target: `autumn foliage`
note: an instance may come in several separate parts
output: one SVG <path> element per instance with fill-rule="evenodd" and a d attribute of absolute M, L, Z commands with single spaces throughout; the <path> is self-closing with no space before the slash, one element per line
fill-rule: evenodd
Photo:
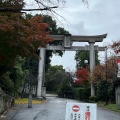
<path fill-rule="evenodd" d="M 25 56 L 32 56 L 36 54 L 34 54 L 38 49 L 40 47 L 44 47 L 48 42 L 52 41 L 52 38 L 46 36 L 50 33 L 45 29 L 49 26 L 47 24 L 42 22 L 43 18 L 42 16 L 37 16 L 33 18 L 29 19 L 28 19 L 24 17 L 19 14 L 15 14 L 11 15 L 8 14 L 8 16 L 6 15 L 0 16 L 0 52 L 0 64 L 11 64 L 16 56 L 16 55 Z"/>
<path fill-rule="evenodd" d="M 87 80 L 89 79 L 87 79 L 89 74 L 88 75 L 88 71 L 84 68 L 80 69 L 79 69 L 76 74 L 77 75 L 77 79 L 76 83 L 80 85 L 85 84 L 83 83 Z"/>
<path fill-rule="evenodd" d="M 92 79 L 91 80 L 96 84 L 100 84 L 98 83 L 102 80 L 104 80 L 110 83 L 116 80 L 117 72 L 118 67 L 117 69 L 117 62 L 116 64 L 117 58 L 113 56 L 114 57 L 112 57 L 108 59 L 107 60 L 104 64 L 96 65 L 93 70 L 93 72 Z"/>
<path fill-rule="evenodd" d="M 45 47 L 47 43 L 53 40 L 52 38 L 48 37 L 49 32 L 45 30 L 48 26 L 48 24 L 44 23 L 43 22 L 43 17 L 41 16 L 39 16 L 28 18 L 26 14 L 21 13 L 21 11 L 15 13 L 11 12 L 0 12 L 0 66 L 6 66 L 14 64 L 14 61 L 17 55 L 19 55 L 23 57 L 34 56 L 36 56 L 36 54 L 35 54 L 39 47 Z M 24 0 L 6 0 L 0 2 L 1 9 L 4 8 L 20 9 L 20 10 L 24 7 L 25 3 Z"/>
<path fill-rule="evenodd" d="M 93 70 L 93 75 L 92 73 L 91 81 L 95 84 L 99 83 L 101 80 L 105 80 L 106 78 L 106 68 L 105 64 L 101 65 L 96 65 Z"/>

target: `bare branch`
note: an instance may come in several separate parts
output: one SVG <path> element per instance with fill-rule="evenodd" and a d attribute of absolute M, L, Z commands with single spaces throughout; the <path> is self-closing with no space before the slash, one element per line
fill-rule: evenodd
<path fill-rule="evenodd" d="M 21 9 L 7 8 L 0 8 L 0 12 L 15 12 L 28 11 L 38 11 L 49 10 L 49 11 L 54 8 L 59 8 L 56 6 L 52 7 L 47 7 L 40 9 Z"/>

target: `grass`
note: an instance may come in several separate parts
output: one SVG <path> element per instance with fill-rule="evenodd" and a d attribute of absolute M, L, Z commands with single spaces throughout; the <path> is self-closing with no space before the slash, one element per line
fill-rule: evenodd
<path fill-rule="evenodd" d="M 15 99 L 15 104 L 28 104 L 28 98 L 21 98 L 23 99 L 19 98 L 17 99 Z M 40 104 L 44 102 L 45 101 L 37 100 L 32 100 L 32 104 Z"/>
<path fill-rule="evenodd" d="M 105 105 L 105 102 L 100 102 L 99 101 L 98 106 L 111 110 L 116 112 L 119 113 L 120 113 L 120 109 L 118 109 L 116 104 L 109 103 L 108 105 Z"/>

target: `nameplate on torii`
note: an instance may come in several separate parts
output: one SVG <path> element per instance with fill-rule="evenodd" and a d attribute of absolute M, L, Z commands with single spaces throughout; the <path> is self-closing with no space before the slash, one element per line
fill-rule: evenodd
<path fill-rule="evenodd" d="M 61 50 L 65 51 L 63 50 L 68 51 L 74 51 L 87 50 L 89 51 L 90 49 L 89 45 L 81 46 L 71 46 L 70 48 L 66 48 L 63 46 L 57 46 L 51 45 L 47 45 L 45 49 L 48 50 Z M 97 51 L 105 51 L 105 47 L 102 47 L 94 46 L 94 50 Z"/>

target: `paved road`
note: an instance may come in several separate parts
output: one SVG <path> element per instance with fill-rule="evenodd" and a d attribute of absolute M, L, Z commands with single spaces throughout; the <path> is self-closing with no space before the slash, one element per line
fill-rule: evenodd
<path fill-rule="evenodd" d="M 54 97 L 51 97 L 49 96 L 46 102 L 42 104 L 33 105 L 33 108 L 28 108 L 27 105 L 23 105 L 17 106 L 13 109 L 11 110 L 7 113 L 7 117 L 6 117 L 0 120 L 65 120 L 65 112 L 66 102 L 80 102 L 76 100 L 74 100 L 66 99 Z M 120 120 L 120 114 L 118 114 L 114 112 L 108 111 L 104 109 L 98 107 L 97 112 L 97 120 Z M 16 112 L 13 116 L 12 114 L 15 112 Z M 12 119 L 11 116 L 11 114 L 12 115 Z"/>

